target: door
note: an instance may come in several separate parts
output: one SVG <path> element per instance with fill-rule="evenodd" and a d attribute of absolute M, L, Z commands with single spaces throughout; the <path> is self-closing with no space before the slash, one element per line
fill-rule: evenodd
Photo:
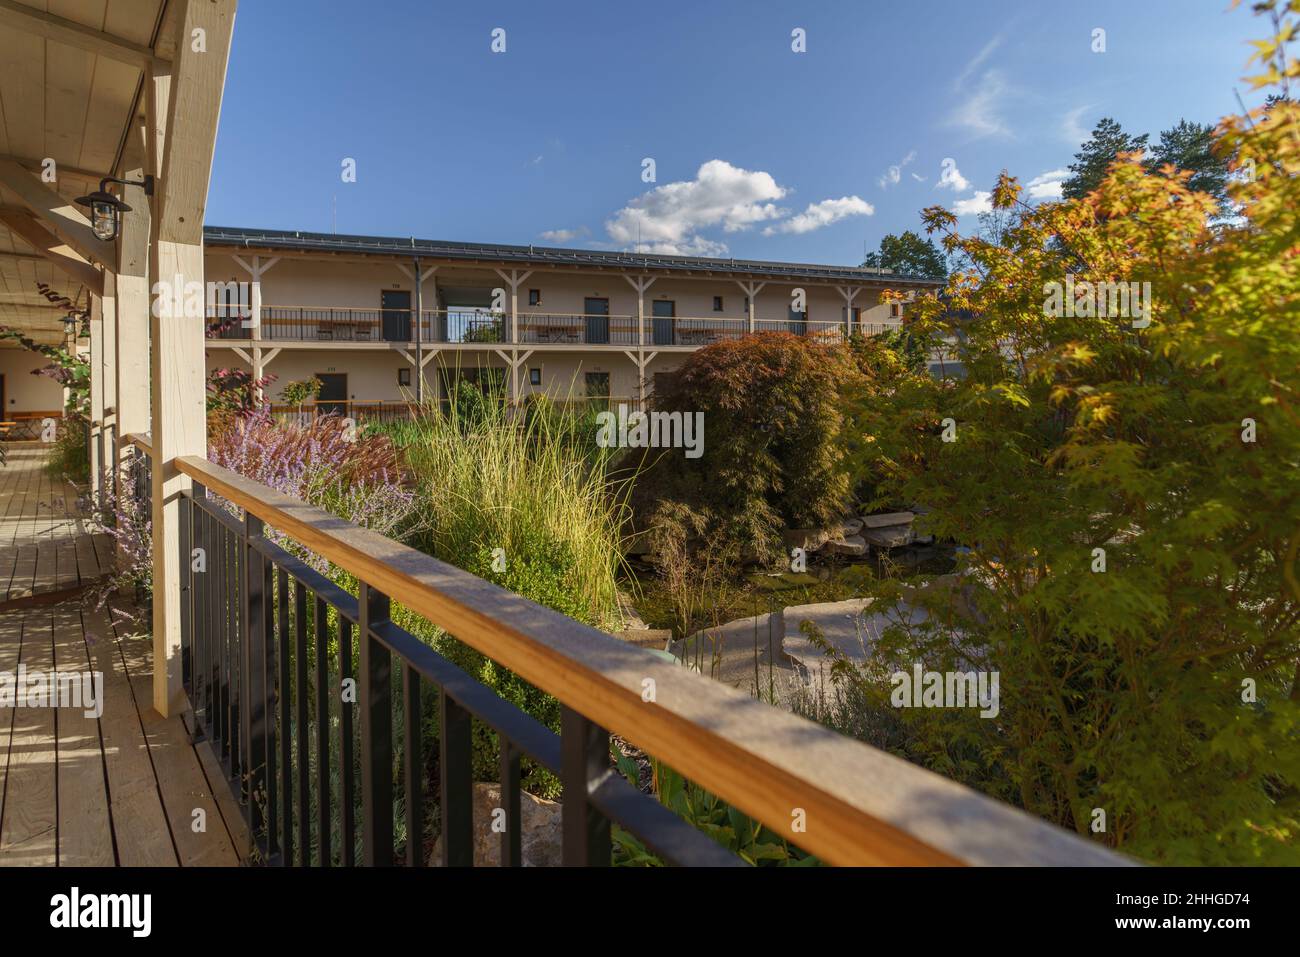
<path fill-rule="evenodd" d="M 321 386 L 316 405 L 319 416 L 334 413 L 344 417 L 347 413 L 347 374 L 329 373 L 317 373 L 316 378 L 320 380 Z"/>
<path fill-rule="evenodd" d="M 584 309 L 586 332 L 585 342 L 595 344 L 608 344 L 610 340 L 609 313 L 609 300 L 605 298 L 584 298 Z"/>
<path fill-rule="evenodd" d="M 788 311 L 787 330 L 791 333 L 797 335 L 802 335 L 806 334 L 807 328 L 807 311 L 798 312 L 791 307 Z"/>
<path fill-rule="evenodd" d="M 411 329 L 411 292 L 404 290 L 383 290 L 381 296 L 382 332 L 384 341 L 403 342 L 412 342 Z"/>
<path fill-rule="evenodd" d="M 654 300 L 652 305 L 653 343 L 657 345 L 673 345 L 675 337 L 675 302 L 666 300 Z"/>

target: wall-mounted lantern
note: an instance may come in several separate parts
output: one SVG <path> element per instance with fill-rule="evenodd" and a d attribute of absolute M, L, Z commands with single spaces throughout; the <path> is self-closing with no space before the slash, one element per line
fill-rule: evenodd
<path fill-rule="evenodd" d="M 120 227 L 120 214 L 131 210 L 130 206 L 107 190 L 108 183 L 143 186 L 146 195 L 153 195 L 153 176 L 146 176 L 143 182 L 134 182 L 112 177 L 102 178 L 98 189 L 85 196 L 77 198 L 75 202 L 90 209 L 92 229 L 95 236 L 103 241 L 110 242 L 117 237 Z"/>

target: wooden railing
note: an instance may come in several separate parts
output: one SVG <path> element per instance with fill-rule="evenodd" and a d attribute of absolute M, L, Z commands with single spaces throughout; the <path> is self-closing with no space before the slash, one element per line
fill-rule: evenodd
<path fill-rule="evenodd" d="M 422 834 L 419 782 L 424 779 L 417 703 L 422 681 L 440 692 L 441 829 L 446 863 L 471 863 L 469 728 L 474 719 L 493 727 L 503 739 L 501 777 L 508 821 L 501 860 L 518 864 L 519 760 L 522 753 L 559 773 L 563 782 L 564 854 L 569 863 L 609 863 L 609 821 L 628 827 L 667 861 L 715 864 L 735 860 L 610 768 L 609 732 L 614 732 L 812 854 L 832 864 L 1114 865 L 1129 862 L 1116 854 L 930 772 L 769 705 L 414 550 L 197 457 L 184 456 L 175 465 L 195 483 L 182 508 L 183 630 L 183 673 L 199 725 L 212 738 L 247 809 L 257 855 L 275 864 L 313 863 L 354 863 L 350 841 L 359 829 L 364 863 L 383 864 L 393 860 L 393 729 L 389 719 L 396 689 L 402 689 L 407 834 Z M 396 602 L 559 700 L 565 712 L 559 738 L 392 622 L 391 604 Z M 283 535 L 287 544 L 350 574 L 359 584 L 359 597 L 343 591 L 271 540 L 269 528 Z M 352 709 L 337 705 L 341 679 L 357 680 L 361 781 L 359 801 L 352 778 Z M 339 709 L 342 776 L 337 790 L 330 783 L 331 700 Z M 345 847 L 331 846 L 331 806 L 336 794 Z M 194 574 L 190 557 L 196 546 L 208 550 L 207 572 Z M 419 840 L 407 841 L 407 863 L 422 864 Z M 337 674 L 321 652 L 337 639 Z M 312 726 L 319 759 L 309 761 Z M 309 713 L 309 689 L 322 689 Z"/>

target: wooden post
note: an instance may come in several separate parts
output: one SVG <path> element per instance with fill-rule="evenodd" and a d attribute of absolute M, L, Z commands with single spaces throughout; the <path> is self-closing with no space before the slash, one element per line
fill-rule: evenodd
<path fill-rule="evenodd" d="M 633 360 L 638 369 L 638 396 L 640 407 L 644 408 L 646 396 L 645 368 L 648 361 L 645 357 L 644 294 L 656 280 L 656 277 L 635 277 L 624 275 L 625 280 L 636 290 L 637 296 L 638 331 L 636 356 Z"/>
<path fill-rule="evenodd" d="M 265 374 L 265 365 L 270 361 L 265 358 L 260 344 L 263 338 L 261 315 L 261 295 L 260 282 L 263 275 L 279 262 L 279 257 L 275 257 L 264 263 L 259 256 L 252 257 L 252 264 L 246 263 L 240 256 L 232 256 L 236 263 L 250 275 L 251 336 L 253 343 L 250 365 L 253 382 L 252 396 L 255 404 L 260 405 L 264 402 L 263 388 L 258 384 Z"/>
<path fill-rule="evenodd" d="M 102 297 L 92 295 L 90 318 L 90 345 L 89 366 L 90 372 L 89 447 L 89 482 L 92 501 L 98 501 L 102 473 L 105 461 L 103 435 L 104 405 L 104 384 L 102 362 L 104 347 L 103 329 L 104 325 Z"/>
<path fill-rule="evenodd" d="M 851 336 L 853 331 L 852 303 L 856 296 L 861 290 L 861 286 L 836 286 L 837 290 L 845 301 L 845 319 L 846 337 Z"/>
<path fill-rule="evenodd" d="M 236 4 L 236 0 L 181 0 L 176 13 L 176 59 L 173 65 L 154 64 L 146 80 L 148 140 L 152 168 L 157 171 L 152 205 L 150 263 L 153 299 L 150 315 L 152 404 L 154 593 L 153 598 L 153 705 L 165 717 L 184 709 L 181 663 L 181 620 L 186 611 L 186 596 L 181 593 L 181 562 L 190 558 L 180 555 L 180 499 L 191 483 L 176 467 L 176 458 L 187 455 L 207 457 L 204 380 L 205 316 L 185 315 L 186 286 L 197 282 L 205 294 L 202 223 Z M 202 49 L 193 38 L 203 37 Z"/>
<path fill-rule="evenodd" d="M 746 293 L 748 302 L 748 332 L 755 333 L 756 296 L 766 284 L 766 282 L 743 282 L 739 280 L 735 280 L 738 286 Z"/>
<path fill-rule="evenodd" d="M 148 284 L 150 225 L 150 202 L 141 186 L 124 186 L 123 199 L 132 209 L 122 215 L 116 274 L 110 274 L 115 288 L 115 401 L 117 436 L 149 432 L 151 428 L 150 407 L 150 301 Z M 120 444 L 117 453 L 119 491 L 123 488 L 121 472 L 131 454 L 129 447 Z M 124 179 L 143 181 L 144 169 L 135 169 L 127 172 Z"/>
<path fill-rule="evenodd" d="M 120 431 L 118 427 L 117 414 L 118 401 L 116 363 L 116 346 L 117 308 L 115 275 L 107 268 L 104 273 L 104 293 L 101 304 L 102 316 L 102 348 L 95 366 L 100 369 L 103 386 L 104 417 L 102 426 L 103 446 L 100 464 L 100 481 L 108 480 L 109 491 L 116 493 L 117 485 L 115 464 L 118 460 Z"/>

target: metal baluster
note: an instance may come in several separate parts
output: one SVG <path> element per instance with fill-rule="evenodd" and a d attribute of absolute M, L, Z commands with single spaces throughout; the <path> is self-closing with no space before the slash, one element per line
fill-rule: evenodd
<path fill-rule="evenodd" d="M 318 865 L 327 868 L 331 863 L 331 812 L 329 710 L 331 691 L 329 684 L 328 631 L 328 607 L 325 601 L 318 597 L 315 604 L 315 645 L 316 665 L 315 688 L 317 724 L 316 729 L 316 740 Z"/>
<path fill-rule="evenodd" d="M 501 866 L 522 867 L 522 836 L 520 782 L 520 753 L 514 745 L 502 736 L 500 740 L 501 773 L 500 778 L 502 800 L 506 816 L 506 830 L 502 833 L 501 856 Z"/>
<path fill-rule="evenodd" d="M 421 736 L 421 686 L 420 675 L 413 667 L 403 664 L 404 756 L 407 836 L 406 847 L 407 866 L 420 867 L 424 866 L 423 851 L 423 823 L 422 790 L 424 766 Z"/>
<path fill-rule="evenodd" d="M 444 866 L 473 866 L 472 807 L 472 716 L 443 689 L 441 693 L 439 746 L 440 752 L 441 833 L 444 853 Z"/>
<path fill-rule="evenodd" d="M 612 850 L 609 821 L 590 803 L 589 796 L 595 785 L 610 771 L 609 740 L 608 733 L 571 708 L 563 707 L 561 733 L 563 802 L 562 807 L 563 863 L 567 866 L 605 866 L 610 864 Z"/>
<path fill-rule="evenodd" d="M 389 620 L 389 598 L 363 583 L 360 588 L 361 627 L 359 631 L 360 653 L 360 711 L 363 830 L 363 860 L 366 866 L 392 866 L 393 859 L 391 652 L 371 635 L 373 627 Z"/>
<path fill-rule="evenodd" d="M 342 690 L 348 681 L 353 680 L 353 623 L 340 617 L 339 664 L 340 711 L 340 806 L 342 846 L 340 850 L 340 864 L 348 868 L 355 863 L 355 843 L 354 742 L 353 712 L 356 702 L 345 702 L 342 697 Z"/>

